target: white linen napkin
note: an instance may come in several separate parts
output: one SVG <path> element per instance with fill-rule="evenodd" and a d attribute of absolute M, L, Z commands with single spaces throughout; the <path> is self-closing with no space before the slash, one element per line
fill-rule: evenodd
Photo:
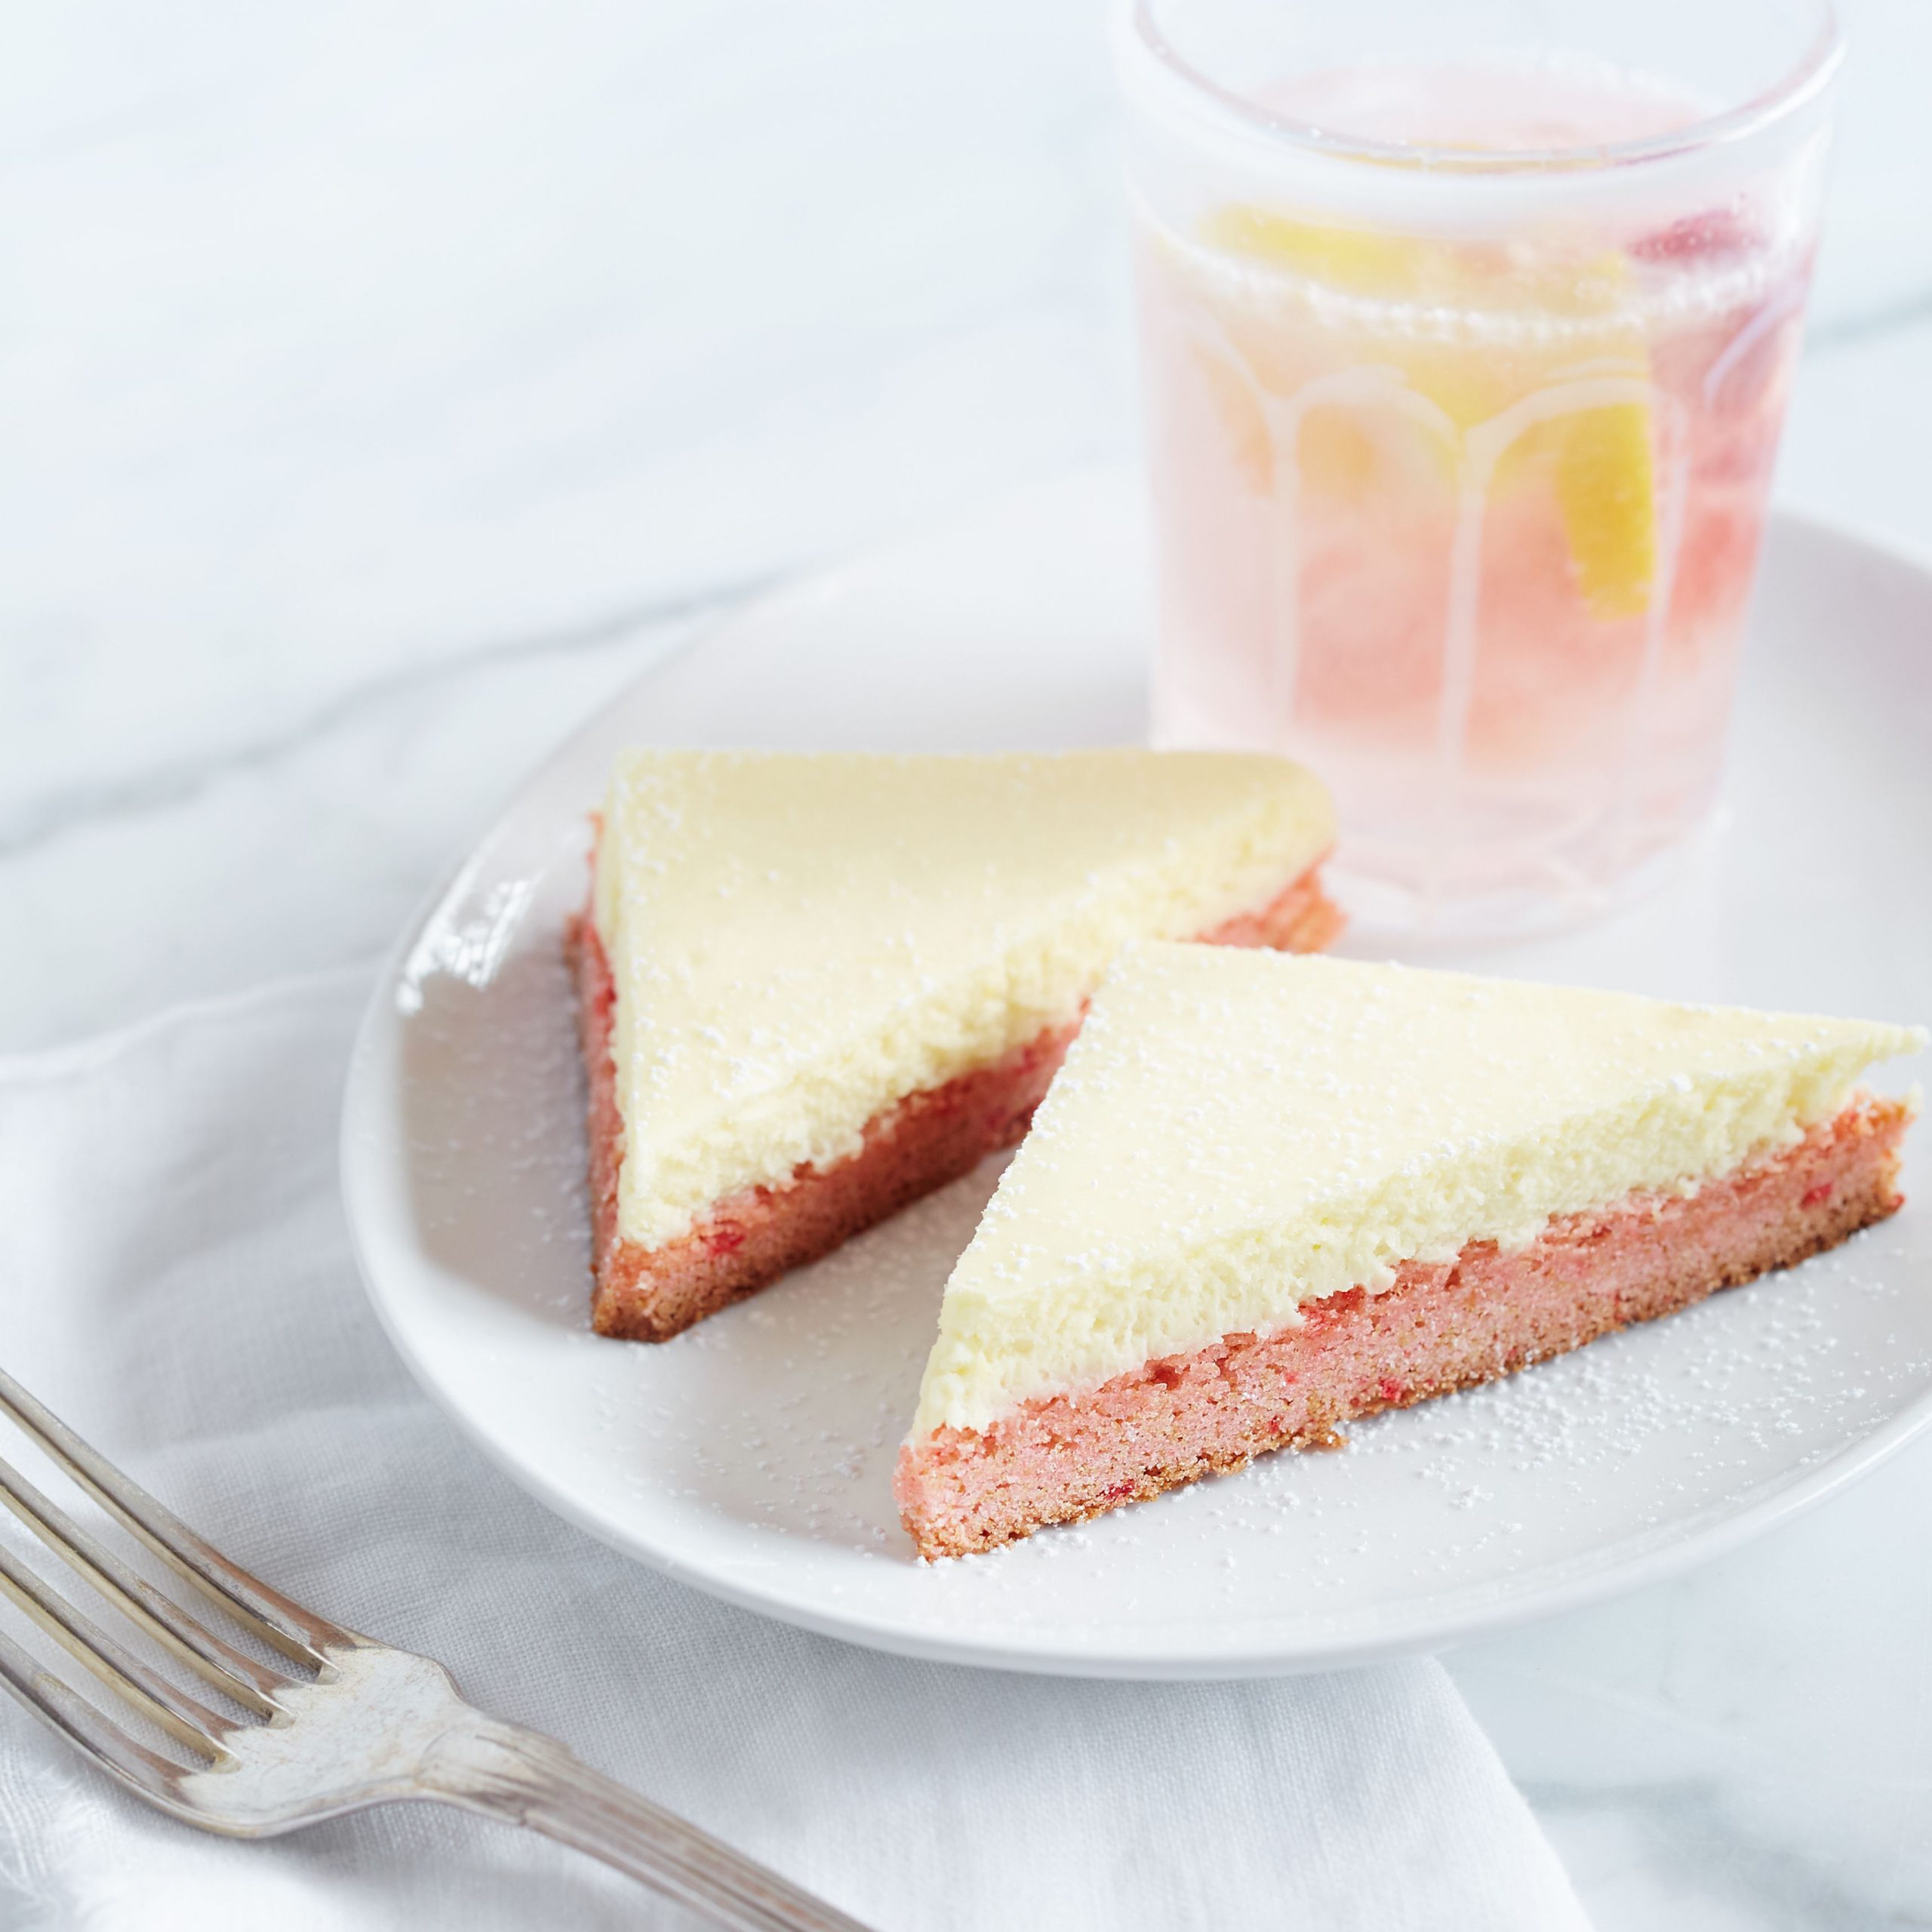
<path fill-rule="evenodd" d="M 584 1758 L 812 1887 L 884 1932 L 1072 1932 L 1251 1926 L 1422 1932 L 1564 1932 L 1586 1925 L 1569 1883 L 1487 1742 L 1433 1660 L 1315 1678 L 1174 1685 L 1053 1680 L 909 1662 L 823 1639 L 715 1602 L 617 1556 L 546 1512 L 470 1451 L 413 1385 L 381 1335 L 355 1274 L 337 1191 L 334 1130 L 349 1040 L 368 977 L 358 973 L 302 981 L 174 1013 L 97 1043 L 0 1063 L 0 1362 L 207 1535 L 278 1586 L 343 1623 L 444 1660 L 473 1701 L 568 1740 Z M 685 1915 L 594 1864 L 524 1833 L 432 1807 L 394 1807 L 263 1845 L 216 1840 L 147 1811 L 0 1697 L 0 1924 L 20 1928 L 423 1928 L 686 1925 Z"/>

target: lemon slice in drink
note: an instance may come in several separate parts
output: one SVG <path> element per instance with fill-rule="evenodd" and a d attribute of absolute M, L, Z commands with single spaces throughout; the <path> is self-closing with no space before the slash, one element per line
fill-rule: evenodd
<path fill-rule="evenodd" d="M 1581 411 L 1564 420 L 1555 465 L 1555 490 L 1580 593 L 1592 617 L 1606 623 L 1641 615 L 1649 608 L 1656 565 L 1653 463 L 1648 408 L 1634 400 Z"/>
<path fill-rule="evenodd" d="M 1639 616 L 1648 610 L 1656 571 L 1655 486 L 1650 408 L 1644 401 L 1635 398 L 1577 411 L 1558 420 L 1553 485 L 1580 596 L 1592 617 L 1606 623 Z M 1549 306 L 1564 314 L 1603 317 L 1612 331 L 1615 352 L 1637 371 L 1647 373 L 1648 355 L 1641 332 L 1616 318 L 1626 297 L 1627 266 L 1624 256 L 1613 251 L 1582 265 L 1572 278 L 1552 291 Z"/>
<path fill-rule="evenodd" d="M 1202 228 L 1203 238 L 1210 245 L 1289 269 L 1309 280 L 1355 294 L 1397 295 L 1414 291 L 1425 278 L 1436 251 L 1432 245 L 1404 235 L 1318 223 L 1246 206 L 1229 206 L 1209 217 Z"/>
<path fill-rule="evenodd" d="M 1617 315 L 1626 296 L 1627 263 L 1618 251 L 1531 269 L 1503 266 L 1493 251 L 1435 239 L 1321 223 L 1249 206 L 1220 208 L 1203 223 L 1202 237 L 1211 247 L 1269 264 L 1341 293 L 1391 302 L 1444 303 L 1478 312 L 1540 311 L 1602 326 L 1595 346 L 1641 366 L 1647 361 L 1641 337 Z M 1504 473 L 1520 473 L 1527 457 L 1553 490 L 1580 597 L 1592 617 L 1606 623 L 1640 615 L 1648 609 L 1657 569 L 1654 467 L 1649 407 L 1634 399 L 1580 409 L 1540 426 L 1504 457 Z M 1411 389 L 1437 404 L 1463 435 L 1491 418 L 1537 381 L 1518 349 L 1389 340 L 1378 340 L 1374 359 L 1395 361 Z M 1345 422 L 1311 423 L 1310 469 L 1345 494 L 1359 494 L 1368 481 L 1367 467 Z"/>

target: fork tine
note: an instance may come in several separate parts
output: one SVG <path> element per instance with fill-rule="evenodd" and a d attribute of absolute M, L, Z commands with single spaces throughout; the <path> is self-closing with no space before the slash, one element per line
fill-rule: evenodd
<path fill-rule="evenodd" d="M 170 1652 L 227 1695 L 260 1716 L 272 1718 L 278 1712 L 272 1696 L 294 1680 L 235 1649 L 131 1571 L 7 1463 L 0 1458 L 0 1500 L 96 1590 Z"/>
<path fill-rule="evenodd" d="M 4 1547 L 0 1547 L 0 1589 L 106 1684 L 189 1749 L 214 1760 L 225 1755 L 220 1739 L 234 1726 L 142 1663 L 54 1592 Z"/>
<path fill-rule="evenodd" d="M 230 1614 L 273 1647 L 312 1667 L 325 1669 L 325 1648 L 356 1644 L 356 1635 L 306 1611 L 234 1564 L 77 1436 L 4 1371 L 0 1371 L 0 1412 L 5 1413 L 76 1481 L 188 1583 L 211 1596 Z"/>
<path fill-rule="evenodd" d="M 13 1640 L 0 1632 L 0 1679 L 26 1707 L 57 1734 L 140 1795 L 174 1809 L 180 1768 L 144 1746 L 57 1678 L 41 1667 Z"/>

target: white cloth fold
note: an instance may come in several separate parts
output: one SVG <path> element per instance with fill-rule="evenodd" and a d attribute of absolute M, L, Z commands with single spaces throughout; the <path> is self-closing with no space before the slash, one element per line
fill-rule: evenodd
<path fill-rule="evenodd" d="M 585 1758 L 822 1892 L 883 1932 L 1072 1932 L 1254 1926 L 1426 1932 L 1569 1932 L 1586 1924 L 1567 1881 L 1491 1747 L 1434 1660 L 1270 1682 L 1171 1685 L 1048 1680 L 908 1662 L 819 1638 L 714 1602 L 617 1556 L 552 1517 L 483 1463 L 417 1391 L 382 1337 L 356 1278 L 337 1195 L 334 1127 L 348 1042 L 366 975 L 306 980 L 177 1012 L 87 1046 L 0 1063 L 0 1361 L 216 1542 L 287 1592 L 350 1625 L 442 1659 L 476 1703 L 565 1739 Z M 521 1833 L 431 1807 L 392 1807 L 260 1846 L 205 1838 L 127 1799 L 11 1703 L 0 1699 L 0 1924 L 17 1928 L 403 1928 L 682 1925 L 690 1921 L 597 1866 Z"/>

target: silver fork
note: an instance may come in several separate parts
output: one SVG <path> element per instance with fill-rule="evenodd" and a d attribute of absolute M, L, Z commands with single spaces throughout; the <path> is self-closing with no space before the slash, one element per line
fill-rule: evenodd
<path fill-rule="evenodd" d="M 266 1837 L 380 1804 L 408 1800 L 438 1801 L 528 1828 L 587 1853 L 737 1932 L 866 1932 L 857 1921 L 583 1763 L 548 1736 L 494 1719 L 464 1703 L 442 1665 L 349 1631 L 300 1607 L 232 1562 L 83 1442 L 8 1376 L 0 1371 L 0 1411 L 183 1580 L 300 1671 L 273 1669 L 238 1649 L 124 1564 L 1 1459 L 0 1499 L 117 1611 L 248 1715 L 222 1715 L 138 1659 L 0 1546 L 0 1589 L 97 1678 L 201 1761 L 189 1768 L 149 1748 L 0 1632 L 0 1679 L 45 1723 L 134 1793 L 189 1824 L 236 1838 Z"/>

